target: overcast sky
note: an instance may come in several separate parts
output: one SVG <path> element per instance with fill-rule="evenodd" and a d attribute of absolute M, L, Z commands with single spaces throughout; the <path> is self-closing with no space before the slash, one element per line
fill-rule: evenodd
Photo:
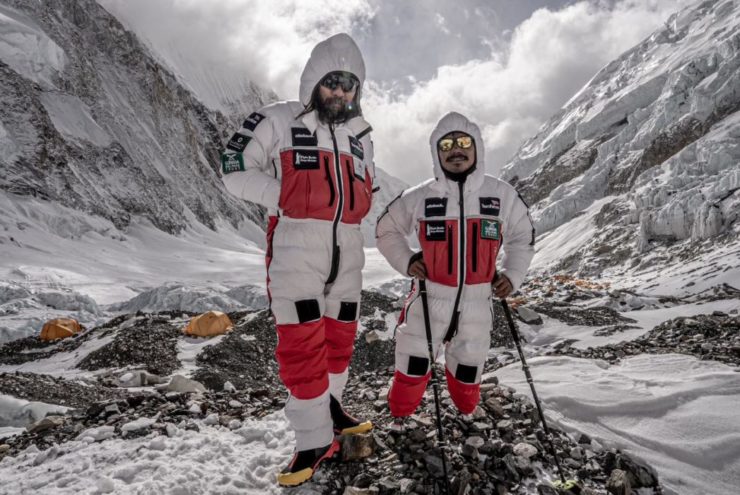
<path fill-rule="evenodd" d="M 604 65 L 660 27 L 672 13 L 692 0 L 363 0 L 97 0 L 155 46 L 176 46 L 188 63 L 222 67 L 224 74 L 242 74 L 261 86 L 274 90 L 283 99 L 297 99 L 299 77 L 313 44 L 337 32 L 348 32 L 355 38 L 365 55 L 368 77 L 363 98 L 363 111 L 375 129 L 376 165 L 412 184 L 432 175 L 428 137 L 439 118 L 451 109 L 465 114 L 482 126 L 487 152 L 487 170 L 494 175 L 527 139 Z"/>

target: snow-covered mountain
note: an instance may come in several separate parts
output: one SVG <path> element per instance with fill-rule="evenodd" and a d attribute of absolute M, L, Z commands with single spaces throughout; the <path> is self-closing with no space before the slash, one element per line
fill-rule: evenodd
<path fill-rule="evenodd" d="M 540 269 L 593 275 L 629 273 L 646 286 L 658 268 L 672 277 L 676 291 L 690 287 L 700 277 L 688 275 L 698 267 L 702 275 L 714 271 L 713 283 L 740 278 L 740 221 L 740 13 L 740 3 L 732 0 L 702 1 L 676 14 L 648 38 L 606 66 L 529 140 L 503 169 L 503 177 L 515 185 L 530 204 L 540 239 L 535 265 Z"/>
<path fill-rule="evenodd" d="M 125 229 L 135 217 L 144 217 L 161 230 L 176 234 L 196 221 L 214 230 L 222 223 L 235 227 L 244 222 L 262 222 L 260 210 L 226 195 L 215 171 L 222 143 L 230 125 L 222 115 L 205 107 L 153 58 L 149 51 L 112 16 L 92 0 L 69 2 L 30 2 L 7 0 L 0 8 L 0 61 L 1 109 L 0 143 L 2 168 L 0 190 L 17 195 L 30 195 L 109 219 L 118 229 Z"/>

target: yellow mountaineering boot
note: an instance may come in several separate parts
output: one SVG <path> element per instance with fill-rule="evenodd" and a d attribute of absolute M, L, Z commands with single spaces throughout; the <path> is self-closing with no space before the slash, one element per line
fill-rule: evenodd
<path fill-rule="evenodd" d="M 300 451 L 295 452 L 288 465 L 277 476 L 277 480 L 279 485 L 287 487 L 297 486 L 311 479 L 321 462 L 334 456 L 340 449 L 340 445 L 337 440 L 333 440 L 332 443 L 325 447 Z"/>
<path fill-rule="evenodd" d="M 346 413 L 339 402 L 334 396 L 330 395 L 330 410 L 334 428 L 334 433 L 337 435 L 352 435 L 364 433 L 370 431 L 373 427 L 372 422 L 368 421 L 362 422 Z"/>

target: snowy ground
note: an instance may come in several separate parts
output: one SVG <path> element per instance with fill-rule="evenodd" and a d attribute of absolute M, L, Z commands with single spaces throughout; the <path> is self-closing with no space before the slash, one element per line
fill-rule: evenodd
<path fill-rule="evenodd" d="M 607 445 L 614 445 L 640 457 L 656 468 L 667 493 L 729 495 L 736 494 L 740 481 L 740 416 L 736 413 L 740 394 L 740 374 L 732 367 L 683 355 L 638 355 L 611 366 L 604 362 L 566 357 L 536 357 L 528 360 L 538 393 L 549 418 L 567 431 L 583 432 Z M 520 366 L 516 363 L 496 371 L 501 382 L 531 395 Z"/>
<path fill-rule="evenodd" d="M 3 481 L 1 493 L 72 494 L 132 493 L 180 495 L 205 493 L 255 495 L 284 493 L 275 483 L 275 474 L 292 454 L 293 434 L 288 428 L 283 412 L 278 412 L 258 421 L 248 421 L 235 431 L 203 425 L 200 432 L 173 429 L 170 436 L 148 436 L 131 440 L 113 439 L 95 443 L 82 434 L 80 439 L 40 452 L 33 448 L 14 458 L 4 459 L 0 464 L 0 477 Z M 308 486 L 290 492 L 297 494 L 316 494 L 321 493 Z"/>
<path fill-rule="evenodd" d="M 191 229 L 178 236 L 169 236 L 144 223 L 134 224 L 123 236 L 103 221 L 70 210 L 50 209 L 47 203 L 27 198 L 11 200 L 0 194 L 0 206 L 4 211 L 0 233 L 0 328 L 5 327 L 5 339 L 37 333 L 43 321 L 53 316 L 78 315 L 93 325 L 109 318 L 116 303 L 131 310 L 210 300 L 215 304 L 245 304 L 260 298 L 250 287 L 261 287 L 265 278 L 261 246 L 245 241 L 242 233 L 225 228 L 217 235 L 206 229 Z M 545 316 L 542 327 L 524 326 L 533 373 L 550 417 L 566 430 L 580 431 L 642 457 L 658 469 L 661 479 L 673 494 L 709 493 L 730 495 L 740 483 L 740 422 L 736 413 L 740 392 L 740 374 L 728 366 L 679 355 L 635 356 L 613 367 L 601 362 L 563 357 L 535 357 L 543 349 L 565 339 L 579 339 L 575 347 L 597 346 L 639 337 L 664 320 L 703 313 L 740 311 L 739 300 L 729 300 L 627 312 L 639 328 L 605 337 L 593 337 L 594 327 L 570 326 Z M 71 442 L 42 453 L 32 452 L 0 462 L 0 476 L 8 493 L 279 493 L 273 476 L 290 455 L 293 437 L 280 413 L 232 431 L 204 425 L 201 433 L 179 431 L 169 438 L 146 437 L 129 441 L 111 440 L 97 443 Z M 77 350 L 19 366 L 2 366 L 0 372 L 25 371 L 77 378 L 91 374 L 73 367 L 85 355 L 108 342 L 104 339 L 89 340 Z M 398 292 L 397 275 L 374 248 L 367 248 L 363 285 Z M 685 274 L 695 266 L 684 266 L 681 273 L 646 273 L 628 284 L 652 288 L 655 294 L 681 295 Z M 195 339 L 179 342 L 178 352 L 186 375 L 195 369 L 194 355 L 215 342 Z M 543 239 L 534 266 L 544 266 L 557 252 L 545 248 L 561 244 L 557 228 Z M 517 364 L 497 371 L 502 381 L 526 393 L 528 388 Z M 736 267 L 714 271 L 693 290 L 735 280 Z M 732 246 L 711 256 L 718 263 L 738 257 Z M 21 406 L 11 408 L 6 401 L 6 412 L 16 414 Z M 316 493 L 309 486 L 293 493 Z M 613 286 L 626 285 L 624 280 L 614 279 Z M 583 215 L 584 230 L 590 219 Z M 575 249 L 567 243 L 561 249 Z"/>

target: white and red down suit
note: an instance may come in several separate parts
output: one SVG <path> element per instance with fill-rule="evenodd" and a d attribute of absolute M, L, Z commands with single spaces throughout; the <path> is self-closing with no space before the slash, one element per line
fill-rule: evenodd
<path fill-rule="evenodd" d="M 334 436 L 329 404 L 329 392 L 341 402 L 356 333 L 362 282 L 361 271 L 364 264 L 363 239 L 359 225 L 370 209 L 374 177 L 373 148 L 369 134 L 371 127 L 361 116 L 330 126 L 320 121 L 316 111 L 299 116 L 311 100 L 314 89 L 325 75 L 334 71 L 347 71 L 358 77 L 361 86 L 365 76 L 365 67 L 359 48 L 348 35 L 339 33 L 314 47 L 301 78 L 300 101 L 277 102 L 250 115 L 230 141 L 222 158 L 223 182 L 233 195 L 268 207 L 269 216 L 266 257 L 268 294 L 278 333 L 277 357 L 280 377 L 290 393 L 285 409 L 286 415 L 295 431 L 297 451 L 322 447 L 331 443 Z"/>
<path fill-rule="evenodd" d="M 534 229 L 525 203 L 511 185 L 485 174 L 484 147 L 479 128 L 460 114 L 450 113 L 441 119 L 430 138 L 435 178 L 405 191 L 389 205 L 378 221 L 376 231 L 377 247 L 394 268 L 406 276 L 411 260 L 423 257 L 427 272 L 426 280 L 433 346 L 435 356 L 445 341 L 445 366 L 449 393 L 457 408 L 464 414 L 472 413 L 479 401 L 481 373 L 490 344 L 490 331 L 492 327 L 492 281 L 496 273 L 497 254 L 503 249 L 500 273 L 506 275 L 515 290 L 521 285 L 534 253 Z M 389 405 L 394 418 L 411 415 L 419 404 L 431 374 L 422 306 L 415 282 L 400 319 L 396 337 L 395 372 L 389 396 Z M 459 183 L 446 178 L 440 164 L 437 149 L 438 139 L 453 131 L 463 131 L 474 138 L 477 158 L 475 168 L 465 181 Z M 417 236 L 422 252 L 414 253 L 407 240 L 411 234 Z"/>

